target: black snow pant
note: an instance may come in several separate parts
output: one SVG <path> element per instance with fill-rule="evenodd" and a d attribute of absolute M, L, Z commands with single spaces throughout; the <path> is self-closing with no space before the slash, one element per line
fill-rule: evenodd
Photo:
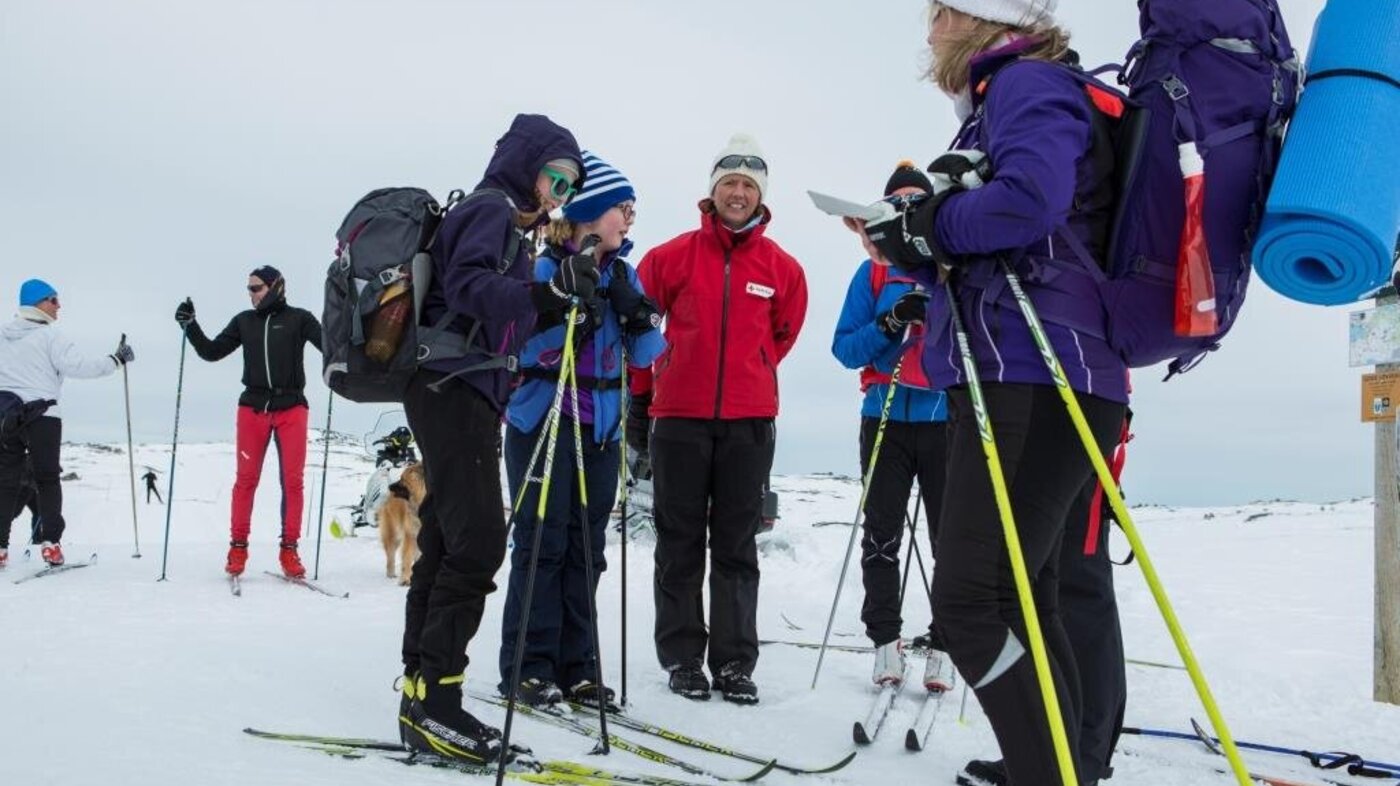
<path fill-rule="evenodd" d="M 62 509 L 61 469 L 60 465 L 61 419 L 50 416 L 42 416 L 32 421 L 19 432 L 0 444 L 0 548 L 8 548 L 12 522 L 29 501 L 25 481 L 27 460 L 32 468 L 34 485 L 37 489 L 39 526 L 35 542 L 60 542 L 65 526 Z"/>
<path fill-rule="evenodd" d="M 774 425 L 771 419 L 712 420 L 679 418 L 656 418 L 649 441 L 653 471 L 656 536 L 654 586 L 655 607 L 655 640 L 659 662 L 668 671 L 680 666 L 700 665 L 707 660 L 713 674 L 728 664 L 736 662 L 741 672 L 751 674 L 759 657 L 756 617 L 760 574 L 755 540 L 762 516 L 765 481 L 771 469 L 774 452 Z M 711 606 L 707 631 L 703 597 L 707 542 L 710 558 L 709 586 Z"/>
<path fill-rule="evenodd" d="M 918 478 L 924 507 L 927 512 L 930 565 L 933 556 L 946 472 L 947 426 L 946 422 L 887 422 L 877 463 L 871 478 L 864 508 L 861 565 L 865 594 L 861 614 L 867 635 L 877 648 L 902 636 L 902 611 L 900 602 L 902 537 L 906 529 L 907 506 L 914 479 Z M 860 461 L 863 478 L 867 472 L 880 420 L 876 418 L 864 417 L 860 428 Z M 929 630 L 935 642 L 942 641 L 930 620 Z M 917 574 L 910 579 L 922 584 Z"/>
<path fill-rule="evenodd" d="M 421 555 L 413 570 L 406 605 L 406 619 L 402 650 L 405 673 L 420 671 L 432 690 L 442 681 L 463 675 L 467 664 L 466 647 L 479 628 L 486 597 L 496 589 L 493 579 L 505 556 L 506 530 L 499 462 L 501 415 L 475 388 L 460 380 L 451 380 L 435 393 L 427 387 L 446 375 L 426 370 L 417 372 L 407 388 L 404 403 L 409 424 L 422 450 L 428 491 L 418 510 L 422 526 L 417 540 Z"/>
<path fill-rule="evenodd" d="M 163 504 L 163 500 L 158 489 L 157 488 L 153 479 L 147 480 L 146 489 L 146 496 L 147 502 L 149 505 L 153 493 L 157 501 Z"/>
<path fill-rule="evenodd" d="M 952 414 L 947 489 L 941 514 L 938 544 L 939 568 L 933 579 L 934 613 L 954 663 L 975 692 L 996 734 L 1012 786 L 1036 786 L 1054 781 L 1058 767 L 985 456 L 969 391 L 965 386 L 949 390 Z M 1060 552 L 1069 511 L 1093 470 L 1056 389 L 1050 385 L 985 383 L 983 389 L 1055 687 L 1072 752 L 1078 749 L 1081 694 L 1073 651 L 1060 618 L 1057 595 Z M 1126 405 L 1082 394 L 1078 398 L 1098 446 L 1107 456 L 1117 443 Z"/>
<path fill-rule="evenodd" d="M 1078 757 L 1079 776 L 1082 783 L 1091 784 L 1112 775 L 1111 758 L 1122 730 L 1127 694 L 1124 648 L 1108 547 L 1111 512 L 1106 502 L 1102 505 L 1096 541 L 1089 541 L 1090 510 L 1094 496 L 1102 493 L 1095 478 L 1088 482 L 1070 510 L 1060 562 L 1059 598 L 1062 621 L 1074 653 L 1083 698 Z M 1084 554 L 1092 542 L 1093 554 Z"/>

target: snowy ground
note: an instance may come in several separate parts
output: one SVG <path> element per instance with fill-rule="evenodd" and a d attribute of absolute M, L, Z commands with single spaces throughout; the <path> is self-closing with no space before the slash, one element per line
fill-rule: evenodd
<path fill-rule="evenodd" d="M 276 492 L 259 496 L 243 598 L 230 597 L 222 572 L 233 461 L 228 444 L 182 445 L 166 582 L 159 582 L 164 507 L 141 504 L 141 560 L 133 559 L 125 455 L 91 447 L 66 446 L 64 467 L 80 477 L 65 484 L 69 560 L 97 552 L 97 566 L 18 585 L 11 582 L 40 566 L 21 555 L 28 518 L 17 520 L 11 564 L 0 583 L 0 782 L 11 784 L 317 784 L 446 783 L 466 776 L 380 761 L 344 761 L 244 736 L 243 726 L 394 739 L 403 590 L 383 575 L 383 555 L 375 536 L 322 541 L 321 583 L 351 593 L 347 601 L 323 597 L 262 574 L 276 568 Z M 1371 703 L 1372 504 L 1364 500 L 1329 504 L 1278 502 L 1209 510 L 1150 508 L 1136 510 L 1139 526 L 1236 737 L 1318 750 L 1343 749 L 1384 761 L 1400 761 L 1400 708 Z M 818 692 L 808 690 L 817 653 L 792 647 L 765 646 L 755 677 L 763 696 L 758 708 L 690 703 L 668 694 L 651 650 L 650 546 L 639 542 L 629 548 L 628 667 L 630 707 L 636 715 L 694 735 L 808 766 L 828 763 L 851 749 L 850 726 L 869 704 L 869 655 L 829 653 Z M 784 517 L 764 543 L 760 636 L 818 641 L 850 530 L 813 524 L 850 520 L 858 488 L 849 478 L 779 477 Z M 827 778 L 770 774 L 764 783 L 826 780 L 854 784 L 948 783 L 967 758 L 995 754 L 994 738 L 972 699 L 960 723 L 957 692 L 946 703 L 925 753 L 905 753 L 901 736 L 918 703 L 910 688 L 885 734 L 844 770 Z M 1197 745 L 1130 738 L 1121 746 L 1113 786 L 1232 783 Z M 1185 730 L 1189 716 L 1205 717 L 1183 671 L 1132 666 L 1128 725 Z M 1177 664 L 1177 656 L 1135 565 L 1118 570 L 1128 656 Z M 344 521 L 372 466 L 357 446 L 335 446 L 326 512 Z M 619 552 L 614 541 L 599 596 L 605 664 L 615 685 L 619 667 Z M 471 652 L 470 687 L 487 691 L 494 685 L 501 596 L 496 595 Z M 587 759 L 589 740 L 523 720 L 516 735 L 544 757 Z M 858 644 L 860 587 L 853 573 L 844 593 L 835 642 Z M 721 773 L 746 774 L 751 766 L 621 732 Z M 1261 772 L 1308 775 L 1308 766 L 1266 753 L 1247 758 Z M 606 767 L 687 777 L 623 753 L 613 753 Z M 167 471 L 169 447 L 137 448 L 137 465 Z M 910 598 L 905 633 L 912 636 L 926 623 L 926 604 Z M 301 551 L 309 568 L 315 557 L 315 521 Z M 318 471 L 308 473 L 308 500 L 315 505 Z"/>

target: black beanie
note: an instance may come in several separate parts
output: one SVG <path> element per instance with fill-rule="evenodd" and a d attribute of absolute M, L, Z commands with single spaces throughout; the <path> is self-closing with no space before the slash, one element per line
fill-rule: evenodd
<path fill-rule="evenodd" d="M 933 187 L 927 176 L 911 161 L 906 159 L 900 162 L 886 184 L 884 194 L 888 197 L 900 188 L 913 187 L 918 188 L 929 194 L 933 193 Z"/>
<path fill-rule="evenodd" d="M 270 265 L 264 265 L 252 271 L 249 275 L 259 278 L 266 285 L 270 287 L 282 278 L 282 274 L 274 267 Z"/>

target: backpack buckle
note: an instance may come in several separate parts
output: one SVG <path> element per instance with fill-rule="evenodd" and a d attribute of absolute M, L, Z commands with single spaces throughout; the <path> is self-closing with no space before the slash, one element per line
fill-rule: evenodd
<path fill-rule="evenodd" d="M 505 356 L 505 369 L 510 373 L 514 374 L 520 372 L 519 357 L 516 355 L 512 354 Z"/>
<path fill-rule="evenodd" d="M 402 266 L 399 266 L 379 271 L 377 277 L 382 287 L 387 288 L 396 282 L 406 277 L 404 272 Z"/>
<path fill-rule="evenodd" d="M 418 363 L 422 363 L 428 359 L 431 354 L 430 348 L 425 344 L 419 344 L 416 350 L 415 356 Z"/>
<path fill-rule="evenodd" d="M 1182 81 L 1174 74 L 1170 74 L 1165 78 L 1161 80 L 1161 84 L 1168 94 L 1172 101 L 1176 102 L 1184 99 L 1190 95 L 1190 91 L 1186 84 Z"/>

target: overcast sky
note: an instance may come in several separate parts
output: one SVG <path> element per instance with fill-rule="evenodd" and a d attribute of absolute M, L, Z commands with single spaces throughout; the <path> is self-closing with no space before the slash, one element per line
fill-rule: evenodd
<path fill-rule="evenodd" d="M 735 130 L 756 135 L 770 163 L 771 236 L 797 257 L 806 269 L 812 297 L 805 331 L 783 367 L 777 472 L 857 471 L 858 377 L 840 366 L 829 352 L 836 315 L 861 251 L 851 234 L 810 206 L 805 189 L 873 200 L 899 158 L 930 161 L 957 129 L 950 102 L 919 77 L 924 50 L 924 0 L 714 0 L 705 3 L 610 0 L 466 2 L 142 1 L 5 0 L 0 11 L 0 311 L 8 311 L 23 278 L 43 276 L 62 293 L 62 327 L 93 352 L 110 350 L 125 331 L 139 356 L 130 371 L 136 439 L 170 441 L 180 339 L 171 313 L 189 295 L 211 334 L 247 303 L 244 278 L 254 266 L 271 263 L 287 276 L 291 301 L 318 313 L 335 229 L 355 199 L 377 186 L 420 185 L 438 194 L 475 185 L 496 140 L 516 112 L 545 112 L 626 173 L 638 189 L 637 254 L 696 225 L 711 160 Z M 1136 432 L 1125 481 L 1132 502 L 1215 504 L 1276 497 L 1327 500 L 1371 494 L 1372 428 L 1359 423 L 1359 370 L 1347 368 L 1347 307 L 1329 309 L 1289 302 L 1257 281 L 1226 347 L 1187 376 L 1162 385 L 1155 369 L 1136 373 Z M 241 365 L 236 357 L 208 365 L 190 353 L 185 368 L 181 441 L 231 440 Z M 1060 15 L 1088 64 L 1119 58 L 1136 34 L 1136 4 L 1125 0 L 1061 0 Z M 65 436 L 71 440 L 123 440 L 122 383 L 116 378 L 65 386 Z M 1296 46 L 1305 50 L 1322 0 L 1282 0 Z M 337 401 L 334 428 L 359 433 L 385 408 Z M 314 349 L 308 358 L 312 423 L 323 423 L 327 398 Z"/>

